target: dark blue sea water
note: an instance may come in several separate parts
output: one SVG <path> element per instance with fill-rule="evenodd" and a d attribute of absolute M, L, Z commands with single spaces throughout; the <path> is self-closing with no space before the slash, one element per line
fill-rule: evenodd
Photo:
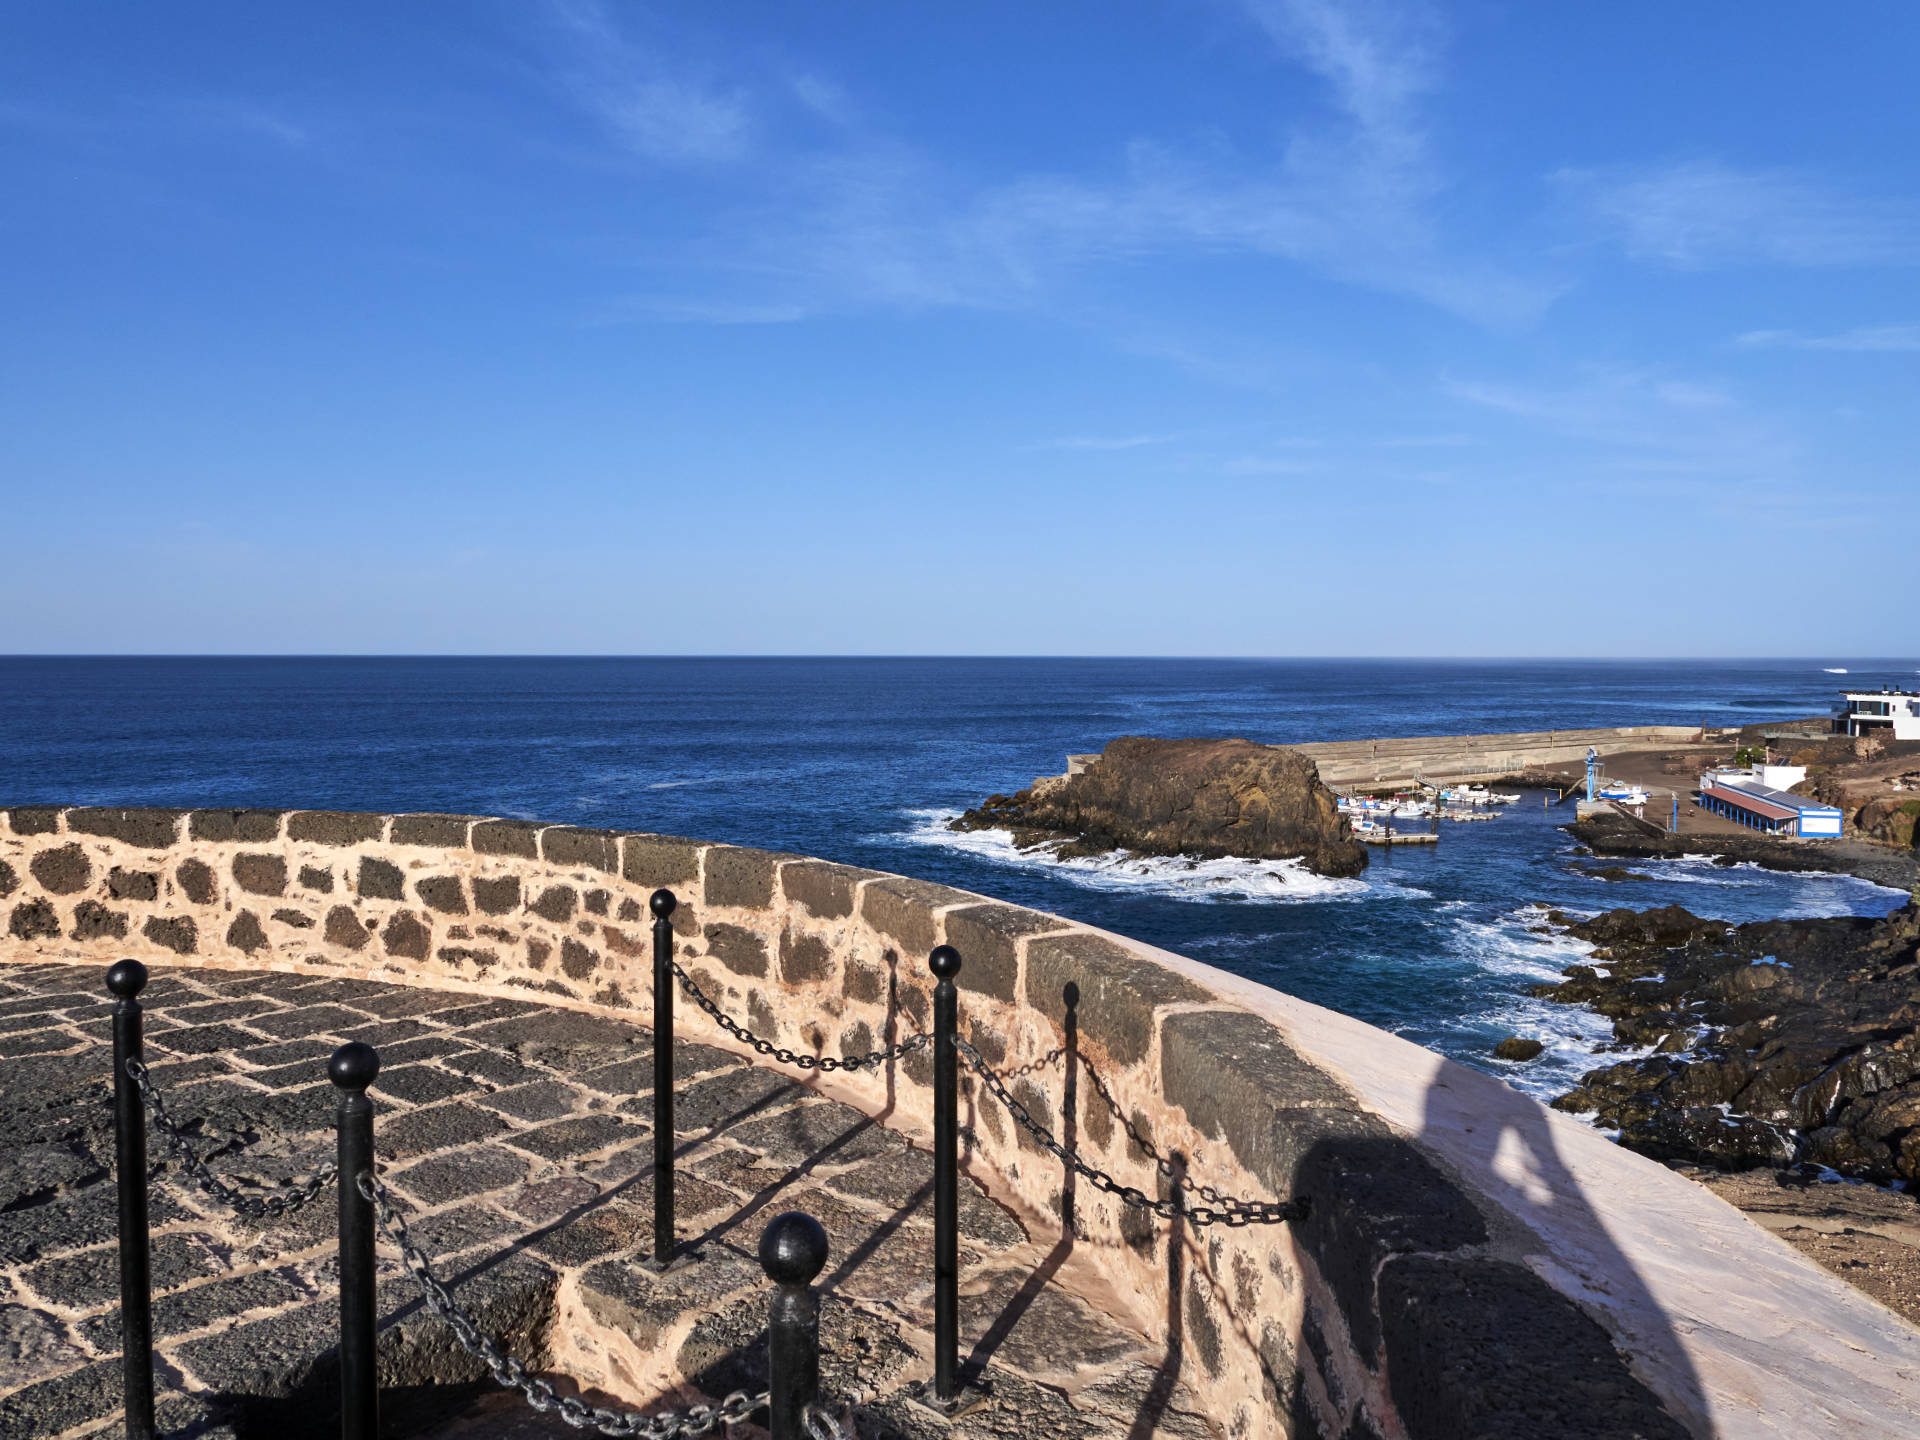
<path fill-rule="evenodd" d="M 1554 812 L 1534 795 L 1493 824 L 1446 826 L 1440 846 L 1379 856 L 1362 881 L 1328 882 L 1292 866 L 1113 862 L 1065 866 L 1021 856 L 995 836 L 955 836 L 938 822 L 993 791 L 1012 791 L 1120 734 L 1233 735 L 1274 742 L 1640 723 L 1722 724 L 1824 712 L 1837 686 L 1911 679 L 1918 661 L 1511 662 L 888 659 L 96 659 L 0 658 L 0 803 L 215 804 L 487 813 L 664 832 L 812 854 L 958 885 L 1130 934 L 1366 1019 L 1548 1094 L 1585 1069 L 1604 1024 L 1523 993 L 1582 952 L 1578 943 L 1530 934 L 1530 901 L 1588 910 L 1673 903 L 1733 921 L 1780 915 L 1887 912 L 1906 896 L 1847 878 L 1791 876 L 1684 861 L 1635 867 L 1654 879 L 1613 884 L 1581 874 Z M 1549 1055 L 1525 1068 L 1490 1061 L 1489 1047 L 1512 1032 L 1551 1040 Z"/>

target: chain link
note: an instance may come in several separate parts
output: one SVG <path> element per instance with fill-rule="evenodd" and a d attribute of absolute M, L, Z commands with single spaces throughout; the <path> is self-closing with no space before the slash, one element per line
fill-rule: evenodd
<path fill-rule="evenodd" d="M 1173 1197 L 1157 1200 L 1089 1165 L 1064 1146 L 1014 1096 L 973 1045 L 956 1035 L 953 1041 L 956 1050 L 980 1076 L 985 1087 L 1036 1142 L 1096 1188 L 1133 1207 L 1148 1210 L 1165 1220 L 1180 1219 L 1193 1226 L 1224 1225 L 1237 1228 L 1258 1224 L 1283 1223 L 1305 1219 L 1309 1206 L 1304 1197 L 1278 1201 L 1259 1201 L 1219 1195 L 1212 1187 L 1186 1186 L 1200 1194 L 1208 1203 L 1190 1207 Z M 1178 1181 L 1177 1167 L 1167 1166 L 1161 1171 Z"/>
<path fill-rule="evenodd" d="M 927 1047 L 932 1039 L 930 1034 L 917 1034 L 888 1049 L 843 1057 L 804 1055 L 782 1047 L 754 1034 L 727 1015 L 698 986 L 676 959 L 671 964 L 682 988 L 693 1002 L 726 1032 L 752 1049 L 755 1053 L 804 1070 L 834 1071 L 873 1068 Z"/>
<path fill-rule="evenodd" d="M 160 1091 L 152 1084 L 146 1065 L 131 1058 L 126 1061 L 126 1068 L 171 1154 L 202 1191 L 243 1214 L 256 1219 L 275 1218 L 295 1210 L 312 1200 L 337 1177 L 337 1165 L 331 1161 L 323 1162 L 308 1178 L 282 1191 L 261 1195 L 235 1189 L 213 1174 L 193 1150 L 185 1132 L 171 1119 Z"/>
<path fill-rule="evenodd" d="M 371 1171 L 362 1171 L 355 1188 L 373 1204 L 378 1225 L 401 1254 L 406 1269 L 421 1288 L 427 1309 L 449 1326 L 461 1347 L 485 1365 L 500 1386 L 521 1391 L 530 1407 L 543 1413 L 557 1413 L 564 1422 L 577 1429 L 594 1429 L 603 1435 L 651 1440 L 671 1440 L 708 1434 L 720 1425 L 742 1421 L 768 1403 L 769 1391 L 753 1395 L 736 1390 L 717 1406 L 693 1405 L 683 1414 L 648 1415 L 588 1405 L 576 1397 L 561 1397 L 549 1380 L 532 1375 L 524 1361 L 510 1355 L 465 1312 L 433 1272 L 430 1258 L 412 1241 L 403 1217 L 392 1205 L 388 1192 Z"/>

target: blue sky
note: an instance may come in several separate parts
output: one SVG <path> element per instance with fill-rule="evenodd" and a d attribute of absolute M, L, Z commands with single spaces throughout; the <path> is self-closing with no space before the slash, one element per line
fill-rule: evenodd
<path fill-rule="evenodd" d="M 1911 75 L 1920 14 L 1912 5 L 1409 3 L 1291 0 L 922 4 L 75 4 L 0 11 L 0 535 L 0 652 L 293 652 L 1888 655 L 1918 651 L 1920 115 Z"/>

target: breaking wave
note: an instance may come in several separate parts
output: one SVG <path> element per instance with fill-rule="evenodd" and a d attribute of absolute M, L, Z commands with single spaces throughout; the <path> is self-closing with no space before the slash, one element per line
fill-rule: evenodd
<path fill-rule="evenodd" d="M 1011 831 L 996 829 L 962 832 L 949 829 L 948 822 L 962 813 L 954 809 L 919 809 L 904 811 L 911 825 L 900 839 L 960 851 L 1000 864 L 1041 871 L 1089 888 L 1113 892 L 1152 893 L 1176 900 L 1202 902 L 1295 903 L 1346 900 L 1384 893 L 1426 898 L 1426 892 L 1404 887 L 1320 876 L 1297 860 L 1200 859 L 1188 857 L 1141 857 L 1121 850 L 1090 857 L 1058 858 L 1049 845 L 1023 850 L 1015 845 Z"/>

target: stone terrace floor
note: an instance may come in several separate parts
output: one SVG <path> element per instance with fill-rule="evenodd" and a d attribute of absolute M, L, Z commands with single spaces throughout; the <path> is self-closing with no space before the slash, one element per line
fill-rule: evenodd
<path fill-rule="evenodd" d="M 217 1173 L 275 1186 L 332 1156 L 334 1091 L 324 1082 L 324 1058 L 349 1038 L 380 1049 L 378 1143 L 386 1179 L 462 1301 L 518 1353 L 560 1369 L 582 1347 L 638 1381 L 635 1393 L 588 1392 L 593 1401 L 668 1408 L 764 1383 L 765 1280 L 753 1256 L 763 1224 L 784 1209 L 806 1209 L 827 1227 L 833 1248 L 821 1281 L 824 1385 L 856 1400 L 862 1437 L 1215 1436 L 1154 1344 L 1055 1283 L 1059 1236 L 1030 1236 L 1008 1212 L 962 1182 L 962 1352 L 986 1364 L 992 1400 L 950 1428 L 906 1403 L 902 1388 L 930 1372 L 931 1156 L 871 1119 L 781 1074 L 700 1044 L 677 1045 L 680 1227 L 705 1258 L 661 1279 L 636 1266 L 651 1249 L 651 1053 L 649 1032 L 608 1018 L 524 1002 L 283 973 L 157 970 L 144 998 L 151 1073 Z M 107 995 L 94 967 L 0 966 L 0 1435 L 19 1440 L 108 1432 L 119 1426 L 118 1293 Z M 198 1192 L 170 1164 L 157 1165 L 151 1198 L 160 1426 L 168 1434 L 294 1437 L 336 1432 L 328 1352 L 336 1335 L 334 1192 L 281 1220 L 243 1221 Z M 383 1413 L 388 1434 L 493 1440 L 582 1435 L 474 1376 L 381 1241 Z M 694 1386 L 661 1393 L 675 1372 Z"/>

